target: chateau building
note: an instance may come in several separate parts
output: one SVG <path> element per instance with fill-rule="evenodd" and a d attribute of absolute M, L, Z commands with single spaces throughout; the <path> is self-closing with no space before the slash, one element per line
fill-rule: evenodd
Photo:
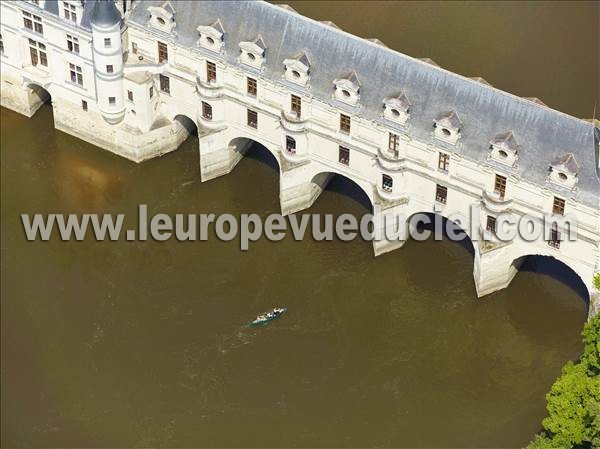
<path fill-rule="evenodd" d="M 460 225 L 471 237 L 474 249 L 474 279 L 479 297 L 508 286 L 527 255 L 552 256 L 578 274 L 593 298 L 592 275 L 600 269 L 600 179 L 598 122 L 576 118 L 552 109 L 535 99 L 521 98 L 495 88 L 480 78 L 467 78 L 445 70 L 428 59 L 417 59 L 395 52 L 376 39 L 368 40 L 348 34 L 330 22 L 310 20 L 286 6 L 257 2 L 160 0 L 154 1 L 26 0 L 1 2 L 1 105 L 31 117 L 50 96 L 56 128 L 137 162 L 176 150 L 193 127 L 198 130 L 202 182 L 229 173 L 254 141 L 269 149 L 280 166 L 280 207 L 285 215 L 310 207 L 335 173 L 349 178 L 365 192 L 376 215 L 391 213 L 409 217 L 418 212 L 436 213 L 452 220 L 458 213 L 474 221 Z M 529 214 L 540 225 L 545 214 L 576 216 L 578 235 L 575 241 L 560 239 L 566 230 L 558 225 L 549 230 L 551 239 L 501 241 L 480 239 L 485 230 L 494 232 L 498 214 L 510 214 L 516 219 Z M 375 242 L 375 255 L 402 247 L 404 240 Z M 473 205 L 478 206 L 476 217 L 469 217 Z"/>

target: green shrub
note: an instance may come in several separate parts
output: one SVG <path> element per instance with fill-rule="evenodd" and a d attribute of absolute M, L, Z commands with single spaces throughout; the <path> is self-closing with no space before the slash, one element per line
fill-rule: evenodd
<path fill-rule="evenodd" d="M 529 445 L 527 449 L 562 449 L 583 448 L 600 448 L 600 314 L 586 323 L 582 333 L 584 344 L 584 349 L 581 359 L 578 363 L 568 362 L 563 369 L 561 375 L 555 382 L 546 396 L 548 415 L 543 421 L 544 432 L 536 437 Z"/>

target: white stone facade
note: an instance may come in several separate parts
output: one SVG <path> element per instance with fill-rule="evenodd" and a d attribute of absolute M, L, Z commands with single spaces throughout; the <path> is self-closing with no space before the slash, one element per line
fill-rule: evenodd
<path fill-rule="evenodd" d="M 381 93 L 381 117 L 377 121 L 360 115 L 361 89 L 369 81 L 351 71 L 331 80 L 331 97 L 323 98 L 310 91 L 313 55 L 300 53 L 281 60 L 280 77 L 266 77 L 262 66 L 275 42 L 268 42 L 259 34 L 238 43 L 237 64 L 223 57 L 225 50 L 221 41 L 227 34 L 228 24 L 215 20 L 196 24 L 195 46 L 181 45 L 177 40 L 177 2 L 167 2 L 147 8 L 143 1 L 133 7 L 148 10 L 148 23 L 128 21 L 128 11 L 123 22 L 111 27 L 94 26 L 84 27 L 51 13 L 29 1 L 1 2 L 1 32 L 4 51 L 1 57 L 1 105 L 31 117 L 42 103 L 40 86 L 51 95 L 56 128 L 137 162 L 175 150 L 188 134 L 177 117 L 182 115 L 198 126 L 201 177 L 203 182 L 231 172 L 252 140 L 264 145 L 279 163 L 281 208 L 284 215 L 300 211 L 312 205 L 333 173 L 352 179 L 368 196 L 376 214 L 399 213 L 407 217 L 419 212 L 438 213 L 449 219 L 456 213 L 468 217 L 472 204 L 480 207 L 478 234 L 486 228 L 487 216 L 507 212 L 517 218 L 529 214 L 541 220 L 544 214 L 552 212 L 554 197 L 566 198 L 564 214 L 574 214 L 578 221 L 578 241 L 563 241 L 557 249 L 544 241 L 474 242 L 474 280 L 479 297 L 508 286 L 525 255 L 549 255 L 571 268 L 593 294 L 592 276 L 600 267 L 600 207 L 564 195 L 573 185 L 533 182 L 512 168 L 518 161 L 518 136 L 490 136 L 489 156 L 483 161 L 474 161 L 462 153 L 462 114 L 453 110 L 439 110 L 439 115 L 431 118 L 431 136 L 426 140 L 413 136 L 411 129 L 411 98 L 400 89 L 395 94 Z M 47 66 L 31 64 L 30 39 L 45 45 Z M 24 26 L 23 12 L 42 17 L 43 34 Z M 404 242 L 381 242 L 374 244 L 376 256 L 400 247 Z M 494 190 L 496 174 L 506 177 L 506 193 L 502 199 Z M 445 204 L 435 199 L 437 185 L 448 188 Z M 78 39 L 79 52 L 69 51 L 66 34 Z M 349 149 L 348 163 L 340 162 L 340 146 Z M 71 65 L 80 69 L 82 84 L 70 75 Z M 350 131 L 341 129 L 341 114 L 350 118 Z M 249 126 L 249 110 L 256 113 L 256 127 Z M 440 165 L 440 153 L 448 156 L 446 169 Z M 292 96 L 300 98 L 300 114 L 292 102 Z M 256 95 L 249 88 L 249 78 L 256 81 Z M 471 223 L 463 223 L 463 229 L 470 233 Z M 397 135 L 392 145 L 389 134 Z"/>

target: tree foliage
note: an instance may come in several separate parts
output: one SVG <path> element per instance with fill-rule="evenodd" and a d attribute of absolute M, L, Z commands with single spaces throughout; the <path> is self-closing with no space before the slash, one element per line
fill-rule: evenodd
<path fill-rule="evenodd" d="M 596 448 L 600 447 L 600 314 L 590 320 L 586 325 L 582 333 L 584 344 L 584 349 L 581 359 L 578 363 L 568 362 L 563 369 L 561 375 L 555 382 L 546 397 L 549 416 L 543 420 L 544 431 L 531 442 L 527 449 L 553 449 Z"/>

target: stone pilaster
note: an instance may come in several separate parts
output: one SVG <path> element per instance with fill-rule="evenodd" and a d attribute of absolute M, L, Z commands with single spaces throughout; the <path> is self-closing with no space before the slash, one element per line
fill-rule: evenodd
<path fill-rule="evenodd" d="M 513 263 L 513 259 L 509 252 L 510 250 L 508 246 L 498 246 L 490 249 L 485 246 L 485 241 L 474 242 L 475 253 L 473 274 L 478 297 L 484 296 L 507 287 L 519 270 L 518 262 Z"/>
<path fill-rule="evenodd" d="M 407 218 L 404 212 L 405 206 L 404 202 L 391 203 L 386 201 L 381 201 L 383 202 L 374 204 L 373 210 L 375 238 L 373 242 L 374 255 L 378 256 L 400 248 L 404 245 L 408 237 L 408 223 Z"/>
<path fill-rule="evenodd" d="M 310 179 L 307 173 L 307 167 L 301 166 L 291 170 L 285 171 L 281 173 L 280 186 L 280 202 L 282 215 L 288 215 L 311 207 L 322 192 L 326 187 L 333 175 L 330 173 L 324 173 Z"/>
<path fill-rule="evenodd" d="M 229 145 L 229 140 L 225 130 L 223 130 L 199 135 L 200 168 L 201 180 L 203 182 L 213 179 L 231 172 L 244 155 L 246 151 L 252 144 L 252 140 L 237 139 L 237 145 Z"/>

